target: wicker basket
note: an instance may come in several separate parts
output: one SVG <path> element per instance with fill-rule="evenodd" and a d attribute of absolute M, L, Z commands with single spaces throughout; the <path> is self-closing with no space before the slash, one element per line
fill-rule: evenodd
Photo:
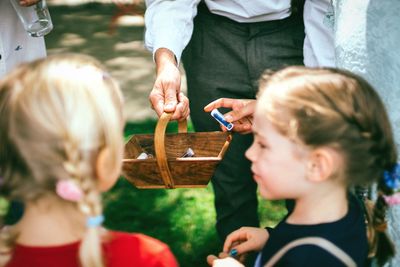
<path fill-rule="evenodd" d="M 142 134 L 132 136 L 125 146 L 125 154 L 123 162 L 123 176 L 138 188 L 183 188 L 206 187 L 212 176 L 217 165 L 221 160 L 229 145 L 231 140 L 231 134 L 224 132 L 207 132 L 187 133 L 187 121 L 183 121 L 178 123 L 178 133 L 172 134 L 165 134 L 166 127 L 171 117 L 170 113 L 164 113 L 160 118 L 156 126 L 155 134 Z M 181 157 L 189 147 L 195 152 L 194 157 Z M 154 155 L 154 158 L 136 159 L 143 152 Z"/>

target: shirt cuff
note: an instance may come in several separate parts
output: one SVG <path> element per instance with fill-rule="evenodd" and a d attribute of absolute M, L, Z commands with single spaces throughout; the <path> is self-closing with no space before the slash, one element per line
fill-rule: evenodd
<path fill-rule="evenodd" d="M 153 52 L 153 61 L 155 58 L 155 52 L 160 48 L 164 48 L 168 49 L 174 53 L 178 66 L 180 63 L 182 53 L 184 49 L 187 44 L 185 41 L 185 37 L 183 33 L 179 32 L 171 33 L 171 31 L 165 30 L 165 31 L 161 30 L 151 36 L 146 36 L 146 40 L 147 39 L 151 41 L 145 43 L 147 49 Z"/>

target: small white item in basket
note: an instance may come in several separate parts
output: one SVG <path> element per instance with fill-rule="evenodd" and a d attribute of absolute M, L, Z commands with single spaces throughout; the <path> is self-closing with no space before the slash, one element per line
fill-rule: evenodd
<path fill-rule="evenodd" d="M 145 159 L 149 158 L 149 155 L 147 153 L 143 152 L 136 158 L 139 159 Z"/>
<path fill-rule="evenodd" d="M 186 151 L 181 157 L 194 157 L 195 153 L 194 152 L 191 148 L 188 148 Z"/>

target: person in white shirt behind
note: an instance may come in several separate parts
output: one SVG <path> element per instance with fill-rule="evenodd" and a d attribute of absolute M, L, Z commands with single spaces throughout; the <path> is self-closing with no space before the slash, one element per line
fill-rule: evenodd
<path fill-rule="evenodd" d="M 335 59 L 334 38 L 334 13 L 332 0 L 306 0 L 304 7 L 304 17 L 305 35 L 306 33 L 304 44 L 304 65 L 308 67 L 336 67 Z"/>
<path fill-rule="evenodd" d="M 205 1 L 195 0 L 164 1 L 160 0 L 146 0 L 145 26 L 146 24 L 145 44 L 153 53 L 156 66 L 156 79 L 149 97 L 150 103 L 159 116 L 164 112 L 173 112 L 172 119 L 180 120 L 188 117 L 190 113 L 195 130 L 201 132 L 219 130 L 218 123 L 208 114 L 203 111 L 204 106 L 214 100 L 222 97 L 254 99 L 257 91 L 257 81 L 261 73 L 266 69 L 276 70 L 289 65 L 303 65 L 304 28 L 301 10 L 305 0 L 283 0 L 279 1 L 265 0 L 245 1 L 235 0 Z M 212 180 L 215 197 L 215 204 L 217 215 L 217 231 L 222 241 L 232 231 L 242 226 L 259 226 L 257 207 L 256 184 L 251 177 L 249 161 L 244 157 L 244 153 L 252 142 L 252 136 L 234 133 L 233 140 L 224 158 L 218 167 Z M 182 58 L 187 80 L 189 100 L 180 90 L 181 82 L 181 74 L 178 67 Z"/>
<path fill-rule="evenodd" d="M 1 0 L 0 3 L 0 78 L 1 78 L 15 67 L 24 62 L 28 62 L 36 59 L 46 57 L 46 51 L 45 42 L 43 37 L 32 37 L 26 32 L 13 7 L 10 0 Z M 21 0 L 20 3 L 23 6 L 30 6 L 40 1 L 38 0 Z"/>

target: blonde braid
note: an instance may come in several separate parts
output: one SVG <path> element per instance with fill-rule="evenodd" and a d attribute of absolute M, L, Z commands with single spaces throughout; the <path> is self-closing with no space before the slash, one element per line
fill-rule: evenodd
<path fill-rule="evenodd" d="M 86 232 L 82 240 L 79 253 L 81 262 L 84 267 L 103 267 L 104 265 L 102 256 L 102 252 L 100 234 L 100 227 L 89 226 L 86 228 Z M 84 178 L 80 181 L 82 181 L 81 187 L 84 193 L 82 200 L 78 204 L 81 211 L 88 217 L 93 217 L 101 215 L 102 213 L 101 197 L 92 178 Z"/>
<path fill-rule="evenodd" d="M 85 166 L 81 163 L 89 162 L 93 161 L 85 159 L 85 156 L 90 158 L 91 155 L 84 155 L 79 152 L 77 142 L 71 141 L 72 138 L 66 138 L 71 140 L 65 144 L 65 149 L 67 160 L 64 164 L 64 168 L 68 173 L 73 181 L 77 184 L 82 191 L 83 194 L 81 200 L 77 202 L 79 210 L 88 218 L 101 215 L 102 211 L 101 198 L 95 180 L 91 171 L 91 166 Z M 79 256 L 83 267 L 103 267 L 104 265 L 102 255 L 100 232 L 100 227 L 86 227 L 86 232 L 84 233 L 79 252 Z"/>
<path fill-rule="evenodd" d="M 18 236 L 18 232 L 14 226 L 10 226 L 2 225 L 0 232 L 0 266 L 6 266 L 6 265 L 11 258 L 12 257 L 12 253 L 16 240 Z"/>

